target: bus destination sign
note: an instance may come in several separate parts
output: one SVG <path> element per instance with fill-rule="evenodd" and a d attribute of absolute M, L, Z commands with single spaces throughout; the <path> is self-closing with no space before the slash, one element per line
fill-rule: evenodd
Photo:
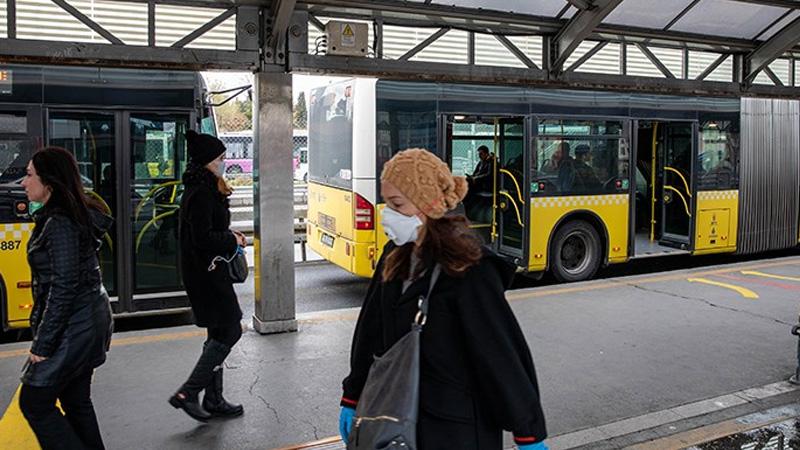
<path fill-rule="evenodd" d="M 12 94 L 12 71 L 7 69 L 0 69 L 0 95 L 8 95 Z"/>

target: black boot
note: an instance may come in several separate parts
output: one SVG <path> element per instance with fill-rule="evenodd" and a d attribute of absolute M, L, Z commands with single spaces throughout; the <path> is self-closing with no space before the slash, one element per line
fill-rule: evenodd
<path fill-rule="evenodd" d="M 204 409 L 200 404 L 197 394 L 192 397 L 188 392 L 180 391 L 170 397 L 169 402 L 175 409 L 183 409 L 188 415 L 196 420 L 203 422 L 206 422 L 212 418 L 212 415 Z"/>
<path fill-rule="evenodd" d="M 228 402 L 223 396 L 223 369 L 220 365 L 214 372 L 212 382 L 206 389 L 202 405 L 204 409 L 214 417 L 229 418 L 241 416 L 244 412 L 242 405 L 235 405 Z"/>
<path fill-rule="evenodd" d="M 215 340 L 207 340 L 204 345 L 204 349 L 190 376 L 180 389 L 169 399 L 169 403 L 175 408 L 182 409 L 191 417 L 199 421 L 206 422 L 212 417 L 199 403 L 199 393 L 206 387 L 211 384 L 214 376 L 214 368 L 222 364 L 230 351 L 230 347 Z"/>

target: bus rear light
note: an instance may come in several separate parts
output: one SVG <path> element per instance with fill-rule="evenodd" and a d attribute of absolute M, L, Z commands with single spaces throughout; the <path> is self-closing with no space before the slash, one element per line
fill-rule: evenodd
<path fill-rule="evenodd" d="M 17 288 L 20 289 L 29 289 L 32 287 L 32 283 L 28 281 L 27 282 L 23 281 L 17 283 Z"/>
<path fill-rule="evenodd" d="M 33 305 L 34 304 L 22 304 L 18 306 L 19 310 L 28 310 L 32 309 Z"/>
<path fill-rule="evenodd" d="M 356 198 L 356 202 L 354 214 L 355 228 L 358 230 L 374 230 L 374 209 L 373 205 L 361 196 L 355 193 Z"/>

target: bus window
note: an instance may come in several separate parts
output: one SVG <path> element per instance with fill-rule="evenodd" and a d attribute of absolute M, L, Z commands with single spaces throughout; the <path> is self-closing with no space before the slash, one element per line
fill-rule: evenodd
<path fill-rule="evenodd" d="M 353 123 L 353 84 L 340 83 L 312 90 L 309 112 L 309 128 L 316 131 L 309 136 L 309 145 L 318 157 L 309 169 L 309 178 L 314 181 L 333 186 L 348 189 L 352 187 Z"/>
<path fill-rule="evenodd" d="M 739 142 L 738 123 L 731 121 L 707 121 L 701 123 L 700 132 L 700 146 L 698 154 L 699 190 L 732 189 L 738 188 Z"/>
<path fill-rule="evenodd" d="M 479 161 L 479 158 L 477 149 L 482 146 L 489 148 L 491 154 L 494 152 L 494 140 L 495 128 L 493 123 L 465 123 L 453 122 L 452 129 L 451 160 L 452 170 L 454 175 L 461 176 L 472 175 Z"/>
<path fill-rule="evenodd" d="M 532 164 L 533 181 L 533 191 L 541 195 L 563 195 L 600 194 L 618 191 L 617 181 L 626 182 L 628 178 L 628 169 L 627 152 L 622 140 L 622 121 L 553 120 L 547 119 L 539 122 L 535 153 Z"/>
<path fill-rule="evenodd" d="M 16 182 L 25 176 L 26 168 L 31 156 L 31 152 L 32 148 L 31 143 L 27 136 L 27 118 L 25 112 L 2 112 L 0 115 L 0 183 L 5 183 Z"/>
<path fill-rule="evenodd" d="M 200 132 L 202 133 L 209 134 L 213 136 L 217 136 L 217 126 L 214 122 L 214 113 L 209 112 L 207 116 L 203 117 L 203 120 L 200 121 Z"/>

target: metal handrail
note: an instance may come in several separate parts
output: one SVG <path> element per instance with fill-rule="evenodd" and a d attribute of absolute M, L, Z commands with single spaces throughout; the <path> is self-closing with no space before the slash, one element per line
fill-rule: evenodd
<path fill-rule="evenodd" d="M 692 217 L 691 213 L 690 213 L 688 204 L 685 197 L 683 195 L 679 190 L 669 185 L 665 185 L 664 188 L 665 190 L 669 190 L 673 191 L 678 194 L 682 201 L 684 205 L 686 214 L 690 217 Z"/>

